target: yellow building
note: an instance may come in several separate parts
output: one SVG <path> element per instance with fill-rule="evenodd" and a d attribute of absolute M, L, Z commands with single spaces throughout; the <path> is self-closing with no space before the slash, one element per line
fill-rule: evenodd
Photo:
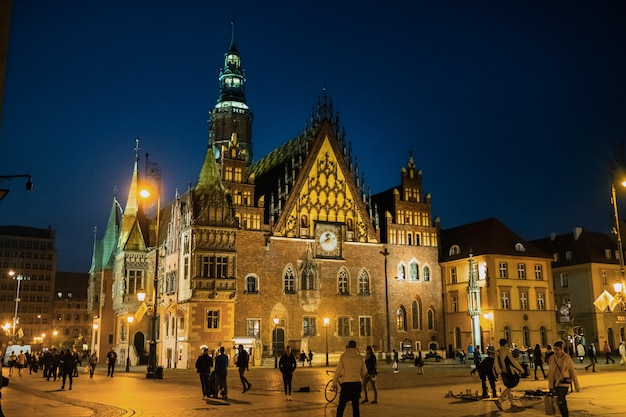
<path fill-rule="evenodd" d="M 446 324 L 446 339 L 449 350 L 464 349 L 466 353 L 473 339 L 470 314 L 470 296 L 468 285 L 471 264 L 478 288 L 473 300 L 479 299 L 479 308 L 472 313 L 478 315 L 481 350 L 490 345 L 497 346 L 499 339 L 503 338 L 519 348 L 533 347 L 537 344 L 543 347 L 553 343 L 556 337 L 553 289 L 551 266 L 552 257 L 515 234 L 499 221 L 494 218 L 441 231 L 440 257 L 444 294 L 444 320 Z"/>

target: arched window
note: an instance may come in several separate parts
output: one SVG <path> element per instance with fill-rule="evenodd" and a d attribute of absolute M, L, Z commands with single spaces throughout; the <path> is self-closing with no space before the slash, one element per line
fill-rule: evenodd
<path fill-rule="evenodd" d="M 405 267 L 401 262 L 399 265 L 398 263 L 398 277 L 396 277 L 400 280 L 404 280 L 406 276 Z"/>
<path fill-rule="evenodd" d="M 414 281 L 419 280 L 418 265 L 415 261 L 411 261 L 409 264 L 409 276 L 410 280 Z"/>
<path fill-rule="evenodd" d="M 416 246 L 420 246 L 420 236 L 417 232 L 415 235 L 415 244 Z"/>
<path fill-rule="evenodd" d="M 530 332 L 528 327 L 524 325 L 523 330 L 523 339 L 524 347 L 529 347 L 530 345 Z"/>
<path fill-rule="evenodd" d="M 289 264 L 285 269 L 283 277 L 283 289 L 285 293 L 293 293 L 295 289 L 295 281 L 293 267 Z"/>
<path fill-rule="evenodd" d="M 456 327 L 455 330 L 455 348 L 460 349 L 462 348 L 461 333 L 461 332 L 460 328 Z"/>
<path fill-rule="evenodd" d="M 430 269 L 428 266 L 424 266 L 423 271 L 423 281 L 425 282 L 429 282 L 430 280 Z"/>
<path fill-rule="evenodd" d="M 459 255 L 461 251 L 460 252 L 460 247 L 457 245 L 452 245 L 449 250 L 449 256 Z"/>
<path fill-rule="evenodd" d="M 431 307 L 428 311 L 427 316 L 428 326 L 428 330 L 434 330 L 434 312 L 432 308 Z"/>
<path fill-rule="evenodd" d="M 406 331 L 406 311 L 404 307 L 400 305 L 400 307 L 397 311 L 397 330 L 400 331 Z"/>
<path fill-rule="evenodd" d="M 302 215 L 301 218 L 301 227 L 304 228 L 308 228 L 309 224 L 308 223 L 308 217 L 306 215 Z"/>
<path fill-rule="evenodd" d="M 255 275 L 251 275 L 247 277 L 246 278 L 246 292 L 249 293 L 258 293 L 258 279 Z"/>
<path fill-rule="evenodd" d="M 315 273 L 313 269 L 314 268 L 303 268 L 301 272 L 302 276 L 301 277 L 301 289 L 304 290 L 314 290 L 315 288 Z"/>
<path fill-rule="evenodd" d="M 341 268 L 338 274 L 338 293 L 341 295 L 348 295 L 349 293 L 349 283 L 347 270 L 345 268 Z"/>
<path fill-rule="evenodd" d="M 412 303 L 412 328 L 416 330 L 422 329 L 421 328 L 421 315 L 419 303 L 415 300 L 413 300 Z"/>
<path fill-rule="evenodd" d="M 366 294 L 370 294 L 370 281 L 369 276 L 366 270 L 361 270 L 359 274 L 358 282 L 359 288 L 359 294 L 366 295 Z"/>
<path fill-rule="evenodd" d="M 505 338 L 508 342 L 510 346 L 511 344 L 511 330 L 509 326 L 505 326 L 504 329 L 504 340 Z"/>

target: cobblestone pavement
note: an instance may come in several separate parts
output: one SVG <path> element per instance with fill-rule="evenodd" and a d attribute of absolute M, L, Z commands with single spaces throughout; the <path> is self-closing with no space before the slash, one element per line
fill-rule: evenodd
<path fill-rule="evenodd" d="M 146 380 L 144 367 L 133 368 L 127 374 L 120 366 L 112 379 L 104 376 L 104 367 L 100 365 L 93 380 L 82 374 L 75 379 L 72 390 L 62 390 L 60 381 L 47 381 L 39 374 L 12 377 L 10 385 L 2 390 L 2 409 L 5 416 L 50 417 L 116 417 L 145 416 L 156 417 L 177 415 L 204 416 L 212 412 L 245 413 L 252 416 L 326 417 L 335 416 L 337 400 L 327 404 L 323 394 L 324 385 L 330 379 L 324 366 L 298 368 L 294 375 L 293 388 L 309 387 L 311 392 L 293 392 L 293 401 L 285 401 L 280 373 L 272 367 L 253 367 L 247 375 L 253 388 L 243 395 L 236 368 L 229 368 L 228 384 L 229 388 L 228 400 L 215 399 L 203 400 L 197 374 L 192 370 L 165 369 L 163 380 Z M 473 391 L 480 390 L 480 382 L 477 376 L 470 376 L 469 367 L 441 364 L 430 364 L 425 367 L 425 375 L 417 375 L 415 368 L 407 364 L 401 364 L 399 374 L 393 374 L 389 366 L 382 362 L 378 379 L 379 393 L 378 404 L 367 403 L 360 406 L 362 416 L 413 416 L 417 415 L 474 416 L 496 416 L 523 412 L 526 417 L 544 415 L 543 397 L 523 397 L 525 391 L 548 388 L 544 380 L 522 379 L 514 394 L 519 397 L 518 407 L 507 411 L 500 411 L 491 400 L 474 401 L 460 399 L 457 395 L 469 389 Z M 573 417 L 625 415 L 622 409 L 626 395 L 626 366 L 613 365 L 599 366 L 597 373 L 585 372 L 581 365 L 579 372 L 582 391 L 568 395 L 570 414 Z M 349 417 L 352 413 L 349 405 L 344 414 Z M 456 396 L 446 397 L 450 391 Z M 374 397 L 370 391 L 370 402 Z"/>

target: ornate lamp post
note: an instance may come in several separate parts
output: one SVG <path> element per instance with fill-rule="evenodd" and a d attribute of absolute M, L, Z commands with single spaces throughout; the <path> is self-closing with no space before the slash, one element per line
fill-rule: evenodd
<path fill-rule="evenodd" d="M 326 332 L 326 367 L 330 366 L 329 365 L 329 358 L 328 339 L 328 330 L 330 318 L 323 318 L 323 321 Z"/>
<path fill-rule="evenodd" d="M 468 293 L 468 314 L 471 319 L 471 323 L 472 345 L 474 349 L 481 344 L 480 339 L 480 327 L 479 318 L 481 311 L 480 292 L 480 288 L 478 284 L 474 266 L 475 262 L 471 253 L 469 254 L 469 266 Z"/>
<path fill-rule="evenodd" d="M 17 336 L 17 325 L 19 322 L 18 313 L 20 298 L 20 291 L 21 281 L 31 279 L 28 277 L 22 276 L 21 274 L 15 275 L 15 271 L 10 271 L 9 274 L 13 279 L 17 280 L 17 286 L 15 302 L 15 309 L 14 313 L 12 339 L 12 344 L 15 345 Z"/>

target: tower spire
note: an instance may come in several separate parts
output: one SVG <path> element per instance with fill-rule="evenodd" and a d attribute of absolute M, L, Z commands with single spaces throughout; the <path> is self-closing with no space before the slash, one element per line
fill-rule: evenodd
<path fill-rule="evenodd" d="M 237 52 L 236 46 L 235 43 L 235 21 L 233 20 L 231 20 L 231 41 L 229 49 L 230 52 Z"/>

